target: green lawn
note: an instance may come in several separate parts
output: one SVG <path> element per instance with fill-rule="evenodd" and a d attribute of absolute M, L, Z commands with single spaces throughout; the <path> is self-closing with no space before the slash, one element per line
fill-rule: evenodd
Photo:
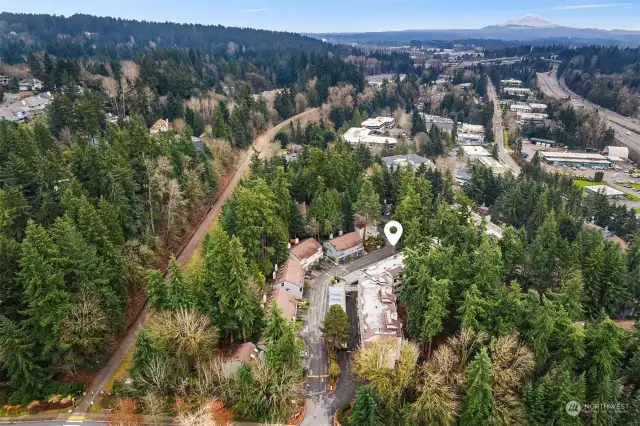
<path fill-rule="evenodd" d="M 636 207 L 635 210 L 636 213 L 639 214 L 640 214 L 640 207 Z"/>
<path fill-rule="evenodd" d="M 509 143 L 508 133 L 505 129 L 504 134 L 504 143 L 505 149 L 509 150 L 511 149 Z"/>
<path fill-rule="evenodd" d="M 574 179 L 573 182 L 576 185 L 582 188 L 589 186 L 600 185 L 607 185 L 606 182 L 596 182 L 584 180 L 576 179 Z"/>
<path fill-rule="evenodd" d="M 625 192 L 625 197 L 633 201 L 640 201 L 640 197 L 634 194 L 626 193 Z"/>

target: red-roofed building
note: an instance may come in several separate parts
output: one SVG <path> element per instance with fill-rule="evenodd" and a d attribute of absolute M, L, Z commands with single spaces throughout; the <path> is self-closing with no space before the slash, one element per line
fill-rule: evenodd
<path fill-rule="evenodd" d="M 293 293 L 297 299 L 302 299 L 305 272 L 300 262 L 295 259 L 287 259 L 277 273 L 273 285 L 274 290 L 279 289 Z"/>
<path fill-rule="evenodd" d="M 313 238 L 309 238 L 300 242 L 294 246 L 290 250 L 292 258 L 300 262 L 304 270 L 306 270 L 313 264 L 321 260 L 323 256 L 323 250 L 321 245 Z"/>
<path fill-rule="evenodd" d="M 155 134 L 166 132 L 172 130 L 172 126 L 169 120 L 167 119 L 159 119 L 151 126 L 150 130 L 150 134 L 154 135 Z"/>

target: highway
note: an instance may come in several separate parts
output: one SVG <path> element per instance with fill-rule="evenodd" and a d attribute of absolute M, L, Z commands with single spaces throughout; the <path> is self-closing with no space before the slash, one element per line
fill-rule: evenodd
<path fill-rule="evenodd" d="M 511 170 L 516 177 L 520 174 L 520 167 L 506 150 L 504 142 L 504 130 L 502 120 L 502 115 L 498 97 L 494 86 L 489 79 L 487 89 L 489 98 L 494 104 L 493 124 L 494 136 L 495 141 L 498 145 L 498 154 L 502 162 L 506 164 Z"/>
<path fill-rule="evenodd" d="M 546 95 L 555 98 L 565 98 L 570 97 L 573 105 L 579 107 L 591 108 L 598 110 L 609 126 L 615 131 L 616 139 L 622 144 L 628 147 L 640 157 L 640 126 L 632 119 L 601 107 L 590 102 L 569 90 L 564 84 L 562 79 L 559 84 L 555 68 L 550 72 L 537 74 L 538 87 Z"/>

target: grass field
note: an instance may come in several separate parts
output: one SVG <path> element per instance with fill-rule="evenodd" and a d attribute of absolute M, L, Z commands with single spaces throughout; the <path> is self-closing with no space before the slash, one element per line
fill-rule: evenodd
<path fill-rule="evenodd" d="M 606 182 L 596 182 L 584 180 L 577 179 L 573 179 L 573 184 L 578 186 L 582 188 L 589 186 L 600 185 L 607 185 Z"/>
<path fill-rule="evenodd" d="M 508 133 L 505 129 L 504 134 L 504 143 L 505 149 L 509 150 L 511 149 L 509 143 Z"/>
<path fill-rule="evenodd" d="M 633 201 L 640 201 L 640 197 L 634 194 L 626 193 L 625 192 L 625 197 Z"/>

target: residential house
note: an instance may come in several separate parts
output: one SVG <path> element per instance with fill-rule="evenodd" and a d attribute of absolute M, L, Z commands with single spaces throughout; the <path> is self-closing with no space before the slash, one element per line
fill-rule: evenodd
<path fill-rule="evenodd" d="M 300 262 L 300 263 L 305 271 L 312 265 L 322 259 L 323 253 L 322 245 L 313 238 L 308 238 L 291 247 L 290 254 L 292 258 Z"/>
<path fill-rule="evenodd" d="M 281 312 L 284 318 L 295 321 L 297 313 L 297 301 L 295 296 L 293 293 L 276 288 L 271 293 L 266 296 L 265 305 L 265 312 L 268 317 L 271 313 L 272 307 L 274 304 Z"/>
<path fill-rule="evenodd" d="M 25 79 L 20 81 L 19 84 L 19 90 L 21 91 L 34 90 L 41 90 L 43 82 L 39 80 L 34 78 L 29 78 L 31 79 Z"/>
<path fill-rule="evenodd" d="M 416 170 L 421 164 L 425 164 L 429 168 L 435 167 L 432 161 L 426 158 L 419 156 L 415 154 L 409 154 L 407 155 L 397 155 L 381 158 L 386 164 L 389 169 L 390 169 L 394 166 L 398 167 L 403 166 L 409 166 Z"/>
<path fill-rule="evenodd" d="M 286 291 L 276 287 L 272 292 L 264 295 L 263 301 L 265 314 L 268 318 L 271 314 L 274 306 L 279 309 L 283 317 L 291 321 L 295 321 L 297 313 L 297 301 L 295 295 L 291 292 Z M 266 351 L 266 343 L 263 337 L 257 342 L 257 348 L 263 351 Z"/>
<path fill-rule="evenodd" d="M 273 285 L 273 289 L 280 289 L 292 293 L 297 299 L 301 299 L 303 293 L 305 273 L 301 263 L 298 260 L 289 258 L 285 261 L 280 269 L 276 271 Z"/>
<path fill-rule="evenodd" d="M 324 246 L 326 251 L 326 256 L 338 263 L 346 261 L 353 258 L 358 257 L 364 254 L 364 247 L 363 242 L 358 232 L 351 232 L 329 240 L 324 242 Z"/>
<path fill-rule="evenodd" d="M 150 129 L 150 134 L 154 135 L 155 134 L 166 132 L 172 130 L 172 126 L 169 120 L 167 119 L 159 119 L 154 123 Z"/>

